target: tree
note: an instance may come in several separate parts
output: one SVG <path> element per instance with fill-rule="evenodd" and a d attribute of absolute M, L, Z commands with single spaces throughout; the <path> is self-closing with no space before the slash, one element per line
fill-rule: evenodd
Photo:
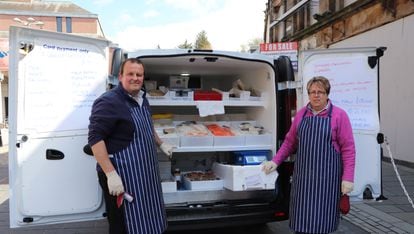
<path fill-rule="evenodd" d="M 253 38 L 255 39 L 251 39 L 248 44 L 248 45 L 250 49 L 250 50 L 257 49 L 260 47 L 260 43 L 261 43 L 264 41 L 260 38 Z"/>
<path fill-rule="evenodd" d="M 247 45 L 243 44 L 239 47 L 241 47 L 241 52 L 253 52 L 258 49 L 259 49 L 260 45 L 263 41 L 261 38 L 254 38 L 250 40 L 249 41 Z"/>
<path fill-rule="evenodd" d="M 211 43 L 208 41 L 206 32 L 204 30 L 199 33 L 198 33 L 195 44 L 194 48 L 197 49 L 207 49 L 211 50 L 212 48 Z"/>
<path fill-rule="evenodd" d="M 248 51 L 248 46 L 244 44 L 243 44 L 239 47 L 241 48 L 240 52 L 247 53 Z"/>
<path fill-rule="evenodd" d="M 179 45 L 178 48 L 183 49 L 192 49 L 193 48 L 192 44 L 187 42 L 187 41 L 186 39 L 184 43 Z"/>

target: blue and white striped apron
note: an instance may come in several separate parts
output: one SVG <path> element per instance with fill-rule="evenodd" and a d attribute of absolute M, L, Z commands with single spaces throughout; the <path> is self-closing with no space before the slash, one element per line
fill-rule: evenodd
<path fill-rule="evenodd" d="M 290 228 L 296 232 L 313 233 L 329 233 L 335 231 L 338 227 L 340 215 L 339 210 L 340 191 L 342 168 L 342 162 L 340 153 L 336 151 L 332 143 L 331 115 L 332 111 L 332 106 L 330 104 L 328 117 L 313 116 L 305 117 L 307 111 L 305 111 L 303 118 L 299 126 L 297 136 L 299 140 L 298 149 L 294 167 L 290 212 Z"/>
<path fill-rule="evenodd" d="M 125 200 L 123 207 L 124 207 L 125 227 L 129 234 L 158 234 L 165 231 L 167 223 L 162 194 L 160 177 L 158 167 L 158 162 L 153 130 L 150 113 L 147 105 L 143 104 L 142 107 L 138 106 L 130 108 L 135 127 L 134 137 L 128 147 L 114 155 L 113 161 L 115 162 L 115 166 L 124 184 L 125 191 L 132 195 L 135 199 L 130 203 Z"/>

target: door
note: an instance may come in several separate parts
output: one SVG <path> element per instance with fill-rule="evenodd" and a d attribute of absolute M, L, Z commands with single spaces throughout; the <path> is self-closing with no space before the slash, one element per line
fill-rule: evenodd
<path fill-rule="evenodd" d="M 96 173 L 96 162 L 94 158 L 83 153 L 82 148 L 87 142 L 87 130 L 92 102 L 105 91 L 108 67 L 108 41 L 71 35 L 11 26 L 10 33 L 9 105 L 10 111 L 9 169 L 10 199 L 10 227 L 18 227 L 102 218 L 104 211 L 103 200 Z"/>
<path fill-rule="evenodd" d="M 331 91 L 329 97 L 333 104 L 343 108 L 347 113 L 350 119 L 352 125 L 356 147 L 356 164 L 355 173 L 354 190 L 350 195 L 362 199 L 365 188 L 369 188 L 375 198 L 381 194 L 381 160 L 380 145 L 377 141 L 377 135 L 380 130 L 379 116 L 378 83 L 378 77 L 379 57 L 376 48 L 355 48 L 353 49 L 335 49 L 313 50 L 305 51 L 301 54 L 299 75 L 303 82 L 302 105 L 306 105 L 308 101 L 308 97 L 306 87 L 307 82 L 314 76 L 324 76 L 330 80 L 331 86 Z"/>

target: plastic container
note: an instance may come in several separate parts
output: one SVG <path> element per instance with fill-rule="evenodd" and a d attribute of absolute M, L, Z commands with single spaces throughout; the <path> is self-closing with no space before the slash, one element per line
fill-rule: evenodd
<path fill-rule="evenodd" d="M 171 178 L 171 180 L 167 181 L 163 181 L 161 182 L 162 192 L 165 193 L 172 193 L 177 191 L 177 184 L 175 180 L 173 179 L 175 178 Z"/>
<path fill-rule="evenodd" d="M 195 90 L 194 93 L 194 100 L 220 100 L 221 102 L 222 98 L 222 94 L 218 92 L 214 91 L 200 90 Z"/>
<path fill-rule="evenodd" d="M 182 189 L 183 185 L 182 187 L 182 179 L 181 172 L 179 168 L 176 168 L 174 171 L 174 177 L 176 184 L 176 189 L 178 190 Z"/>
<path fill-rule="evenodd" d="M 271 146 L 272 144 L 272 138 L 271 134 L 267 133 L 263 133 L 265 134 L 257 135 L 250 135 L 246 134 L 245 137 L 245 145 L 248 146 Z"/>
<path fill-rule="evenodd" d="M 249 100 L 251 93 L 250 91 L 241 91 L 240 94 L 240 100 Z"/>
<path fill-rule="evenodd" d="M 218 190 L 222 190 L 224 185 L 224 183 L 222 179 L 211 180 L 193 181 L 189 180 L 188 178 L 184 177 L 183 179 L 185 188 L 188 190 L 197 191 L 201 191 Z"/>
<path fill-rule="evenodd" d="M 181 135 L 180 138 L 180 147 L 208 147 L 213 146 L 214 140 L 213 136 L 212 135 L 202 136 L 189 136 Z"/>

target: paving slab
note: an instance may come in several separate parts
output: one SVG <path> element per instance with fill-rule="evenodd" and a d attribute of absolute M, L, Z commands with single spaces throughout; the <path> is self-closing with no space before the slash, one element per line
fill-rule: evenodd
<path fill-rule="evenodd" d="M 375 199 L 358 201 L 351 201 L 351 210 L 349 214 L 342 217 L 341 224 L 353 224 L 351 225 L 341 225 L 336 233 L 414 233 L 414 209 L 408 200 L 401 187 L 391 162 L 382 162 L 383 188 L 383 194 L 388 200 L 375 201 Z M 93 233 L 106 234 L 108 229 L 108 225 L 105 219 L 97 221 L 82 222 L 59 225 L 52 225 L 30 228 L 9 229 L 9 215 L 8 192 L 9 188 L 8 181 L 8 165 L 7 148 L 0 146 L 0 233 L 23 234 L 52 234 Z M 397 165 L 399 172 L 409 194 L 414 197 L 414 169 L 403 166 Z M 286 222 L 278 222 L 267 224 L 271 230 L 289 230 Z"/>

